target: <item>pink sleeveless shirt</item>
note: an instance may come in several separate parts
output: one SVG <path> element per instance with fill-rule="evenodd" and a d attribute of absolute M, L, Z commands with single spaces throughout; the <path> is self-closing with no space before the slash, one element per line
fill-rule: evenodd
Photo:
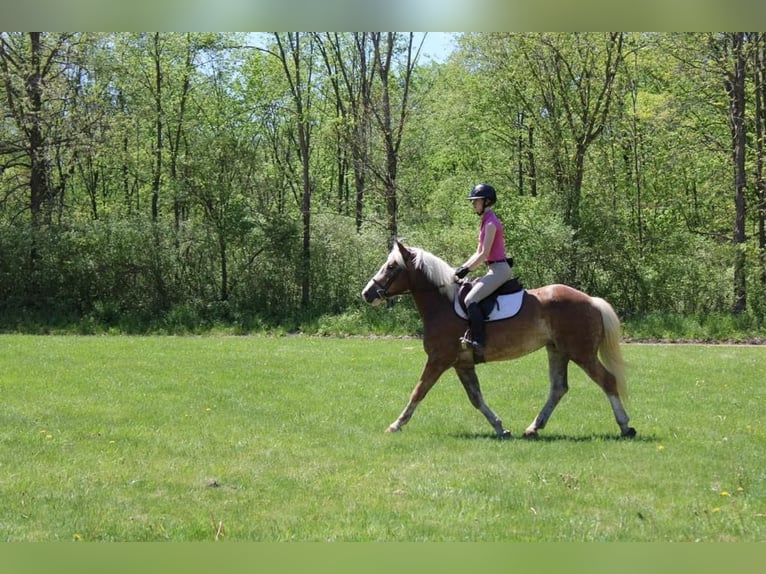
<path fill-rule="evenodd" d="M 478 239 L 479 245 L 483 244 L 486 226 L 489 222 L 493 223 L 496 229 L 495 235 L 493 241 L 486 259 L 489 262 L 504 261 L 506 257 L 503 232 L 503 226 L 496 214 L 491 210 L 486 210 L 482 215 Z"/>

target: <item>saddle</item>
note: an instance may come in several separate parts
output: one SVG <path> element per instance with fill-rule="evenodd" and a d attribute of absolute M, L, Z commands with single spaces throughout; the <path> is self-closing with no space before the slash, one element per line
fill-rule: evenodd
<path fill-rule="evenodd" d="M 524 293 L 524 286 L 517 278 L 513 278 L 503 284 L 494 292 L 479 302 L 479 307 L 485 317 L 485 321 L 493 321 L 512 317 L 520 310 Z M 456 314 L 464 319 L 468 319 L 467 308 L 464 300 L 478 279 L 463 281 L 458 288 L 454 306 Z"/>

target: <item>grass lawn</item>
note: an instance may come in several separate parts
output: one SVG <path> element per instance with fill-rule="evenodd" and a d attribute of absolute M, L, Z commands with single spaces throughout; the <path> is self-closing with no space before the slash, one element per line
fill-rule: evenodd
<path fill-rule="evenodd" d="M 626 407 L 639 434 L 634 440 L 617 440 L 619 431 L 604 395 L 574 366 L 570 372 L 570 390 L 537 441 L 518 438 L 547 395 L 546 357 L 544 351 L 513 362 L 482 365 L 477 368 L 486 400 L 515 436 L 499 441 L 483 416 L 470 405 L 454 373 L 445 374 L 400 434 L 383 433 L 403 408 L 425 360 L 420 341 L 413 339 L 290 337 L 95 337 L 2 335 L 0 347 L 0 541 L 110 540 L 115 541 L 758 541 L 766 540 L 766 388 L 763 381 L 766 346 L 624 345 L 631 399 Z"/>

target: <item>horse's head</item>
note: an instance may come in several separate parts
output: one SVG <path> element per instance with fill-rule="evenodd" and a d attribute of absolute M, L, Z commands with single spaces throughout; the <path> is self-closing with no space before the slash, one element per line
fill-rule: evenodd
<path fill-rule="evenodd" d="M 367 303 L 374 305 L 380 304 L 387 298 L 407 292 L 410 288 L 409 275 L 406 268 L 412 261 L 415 254 L 400 242 L 396 241 L 386 260 L 377 272 L 370 280 L 362 291 L 362 296 Z"/>

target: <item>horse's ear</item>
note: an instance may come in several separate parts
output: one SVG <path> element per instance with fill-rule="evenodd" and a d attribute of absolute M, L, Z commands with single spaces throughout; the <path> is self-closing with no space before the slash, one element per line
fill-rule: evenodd
<path fill-rule="evenodd" d="M 396 246 L 403 258 L 408 259 L 412 259 L 412 254 L 408 247 L 397 238 L 395 241 Z"/>

